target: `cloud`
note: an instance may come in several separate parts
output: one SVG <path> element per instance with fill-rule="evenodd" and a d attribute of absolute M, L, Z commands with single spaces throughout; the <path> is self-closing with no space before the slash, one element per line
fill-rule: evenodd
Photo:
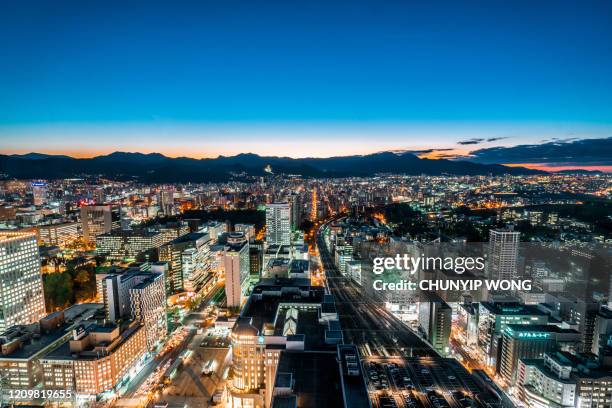
<path fill-rule="evenodd" d="M 478 144 L 486 140 L 482 138 L 474 138 L 470 139 L 461 141 L 458 141 L 457 144 L 462 145 L 473 145 Z"/>
<path fill-rule="evenodd" d="M 508 139 L 508 137 L 492 137 L 490 138 L 475 138 L 459 141 L 458 140 L 457 144 L 462 145 L 474 145 L 479 144 L 485 142 L 493 142 L 501 140 Z"/>
<path fill-rule="evenodd" d="M 476 162 L 489 164 L 531 163 L 555 163 L 559 165 L 566 163 L 585 165 L 612 165 L 612 137 L 598 139 L 585 139 L 575 140 L 574 138 L 561 140 L 553 139 L 541 144 L 533 145 L 521 145 L 510 147 L 495 147 L 476 150 L 471 152 L 469 160 Z"/>
<path fill-rule="evenodd" d="M 455 149 L 449 148 L 430 148 L 432 149 L 414 150 L 406 151 L 415 154 L 425 154 L 438 152 L 451 151 Z"/>

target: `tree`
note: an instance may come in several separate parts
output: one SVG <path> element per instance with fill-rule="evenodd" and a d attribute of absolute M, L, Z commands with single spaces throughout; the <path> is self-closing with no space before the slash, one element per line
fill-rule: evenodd
<path fill-rule="evenodd" d="M 71 275 L 66 272 L 61 273 L 56 273 L 43 275 L 43 281 L 47 311 L 53 311 L 67 307 L 74 303 L 73 283 Z"/>
<path fill-rule="evenodd" d="M 79 285 L 77 286 L 83 286 L 87 284 L 90 280 L 91 279 L 90 274 L 87 269 L 80 269 L 76 274 L 74 281 Z"/>

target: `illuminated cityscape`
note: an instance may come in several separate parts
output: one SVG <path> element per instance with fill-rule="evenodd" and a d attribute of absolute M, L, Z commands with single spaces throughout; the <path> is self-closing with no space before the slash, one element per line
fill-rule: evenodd
<path fill-rule="evenodd" d="M 612 2 L 603 0 L 484 1 L 480 0 L 326 1 L 93 1 L 62 0 L 51 2 L 0 2 L 0 374 L 0 407 L 116 408 L 612 408 Z"/>
<path fill-rule="evenodd" d="M 5 317 L 0 368 L 11 379 L 4 391 L 4 399 L 25 401 L 10 391 L 24 388 L 71 391 L 64 403 L 133 406 L 152 404 L 219 404 L 232 407 L 317 406 L 541 406 L 606 407 L 611 397 L 612 312 L 609 307 L 611 229 L 596 213 L 609 211 L 611 177 L 605 174 L 544 174 L 520 176 L 405 176 L 392 174 L 365 178 L 313 179 L 279 175 L 218 183 L 172 185 L 173 200 L 160 193 L 170 187 L 89 177 L 68 180 L 2 181 L 3 262 Z M 371 264 L 374 254 L 408 253 L 414 247 L 451 245 L 455 250 L 481 244 L 487 261 L 482 277 L 530 277 L 533 290 L 495 293 L 437 291 L 418 294 L 401 291 L 376 291 Z M 16 270 L 29 270 L 24 282 L 43 282 L 47 310 L 35 296 L 41 289 L 26 289 L 26 299 L 10 294 Z M 524 243 L 552 253 L 534 258 L 520 246 Z M 448 272 L 422 269 L 416 276 L 448 276 Z M 45 203 L 34 205 L 36 189 L 45 188 Z M 40 393 L 31 403 L 55 400 Z"/>

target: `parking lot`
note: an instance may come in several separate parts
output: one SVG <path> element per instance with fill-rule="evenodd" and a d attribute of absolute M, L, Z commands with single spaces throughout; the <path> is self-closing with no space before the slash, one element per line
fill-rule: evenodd
<path fill-rule="evenodd" d="M 480 406 L 473 399 L 473 395 L 481 392 L 479 387 L 465 370 L 453 360 L 438 358 L 370 358 L 361 362 L 369 394 L 374 407 L 390 408 L 401 407 L 416 408 L 420 407 L 433 408 L 466 408 L 472 406 Z"/>

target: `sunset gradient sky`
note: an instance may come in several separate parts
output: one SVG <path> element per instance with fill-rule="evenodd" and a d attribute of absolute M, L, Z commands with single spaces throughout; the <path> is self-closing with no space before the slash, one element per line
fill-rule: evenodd
<path fill-rule="evenodd" d="M 210 157 L 248 152 L 294 157 L 362 154 L 395 149 L 421 150 L 431 148 L 454 149 L 440 154 L 462 154 L 484 147 L 539 143 L 552 139 L 600 138 L 612 136 L 612 2 L 608 1 L 423 1 L 229 1 L 130 2 L 32 1 L 3 3 L 0 7 L 0 48 L 4 59 L 0 65 L 0 153 L 41 152 L 86 157 L 117 151 L 159 152 L 171 156 Z M 459 143 L 471 139 L 497 139 L 471 144 Z"/>

